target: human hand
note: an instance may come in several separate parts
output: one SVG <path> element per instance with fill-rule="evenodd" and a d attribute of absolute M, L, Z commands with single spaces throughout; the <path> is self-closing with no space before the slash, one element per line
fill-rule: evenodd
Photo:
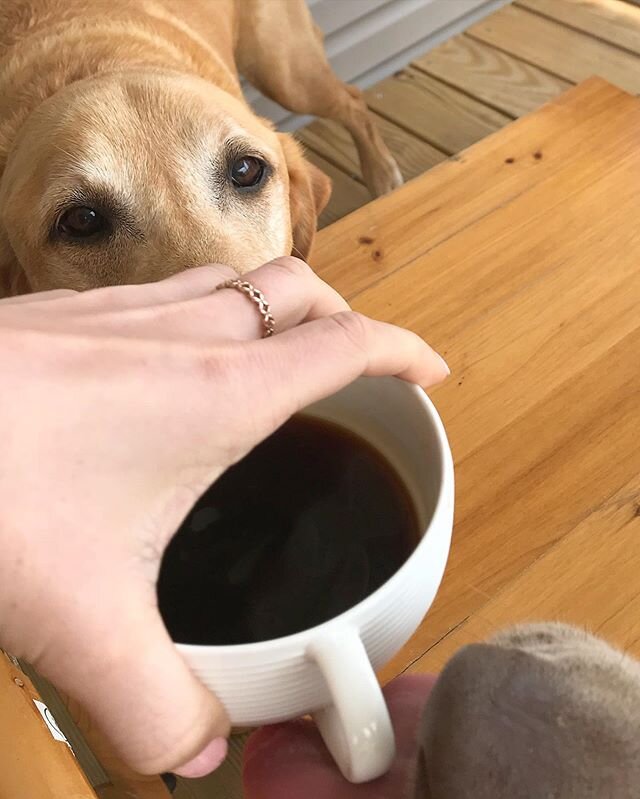
<path fill-rule="evenodd" d="M 261 341 L 261 316 L 239 291 L 213 289 L 236 273 L 224 266 L 196 268 L 159 283 L 106 288 L 84 293 L 52 292 L 0 301 L 0 367 L 3 377 L 0 408 L 5 433 L 0 468 L 0 645 L 29 661 L 62 690 L 79 700 L 129 763 L 141 773 L 175 772 L 197 777 L 215 768 L 225 755 L 228 722 L 218 701 L 191 673 L 165 630 L 157 609 L 155 585 L 163 550 L 194 502 L 217 477 L 300 408 L 334 392 L 362 374 L 391 374 L 430 387 L 448 374 L 442 360 L 414 334 L 349 313 L 347 304 L 300 261 L 287 257 L 245 276 L 272 302 L 279 334 Z"/>
<path fill-rule="evenodd" d="M 263 728 L 250 737 L 245 750 L 243 779 L 246 799 L 280 799 L 284 797 L 308 796 L 318 799 L 412 799 L 414 795 L 418 743 L 417 738 L 422 712 L 435 682 L 435 677 L 424 675 L 413 675 L 397 678 L 384 689 L 385 698 L 393 721 L 397 745 L 396 757 L 389 772 L 377 780 L 363 784 L 352 785 L 342 777 L 326 748 L 315 725 L 310 721 L 298 721 Z"/>

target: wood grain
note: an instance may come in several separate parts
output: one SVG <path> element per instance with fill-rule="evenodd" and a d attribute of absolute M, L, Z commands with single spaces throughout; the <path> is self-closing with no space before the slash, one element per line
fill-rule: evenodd
<path fill-rule="evenodd" d="M 640 55 L 640 9 L 636 6 L 616 0 L 518 0 L 515 4 L 606 41 L 618 47 L 624 48 Z"/>
<path fill-rule="evenodd" d="M 457 90 L 413 68 L 408 68 L 396 76 L 381 82 L 373 89 L 365 93 L 368 105 L 378 113 L 448 154 L 456 153 L 483 138 L 508 123 L 512 118 L 493 109 Z"/>
<path fill-rule="evenodd" d="M 571 82 L 578 82 L 595 75 L 602 77 L 619 87 L 633 93 L 640 93 L 640 71 L 637 57 L 633 54 L 522 8 L 514 6 L 507 6 L 471 27 L 466 33 L 471 36 L 531 63 Z M 564 0 L 556 0 L 560 5 Z"/>
<path fill-rule="evenodd" d="M 562 168 L 574 173 L 573 158 L 579 160 L 587 170 L 598 168 L 588 166 L 612 151 L 610 136 L 611 125 L 626 125 L 632 99 L 600 80 L 592 80 L 582 86 L 575 96 L 571 91 L 545 106 L 532 116 L 519 120 L 407 185 L 393 195 L 368 204 L 332 227 L 330 236 L 320 235 L 310 261 L 326 280 L 337 285 L 350 300 L 366 288 L 414 261 L 419 254 L 432 251 L 470 225 L 481 222 Z M 491 246 L 492 237 L 504 235 L 499 223 L 488 235 L 487 246 Z M 637 132 L 632 128 L 621 134 L 633 138 Z M 574 180 L 586 180 L 583 172 L 579 172 Z M 531 204 L 530 213 L 541 209 Z"/>
<path fill-rule="evenodd" d="M 356 308 L 370 315 L 407 325 L 429 339 L 449 360 L 454 376 L 433 394 L 450 436 L 457 472 L 457 507 L 453 549 L 445 580 L 432 610 L 412 640 L 382 673 L 383 680 L 408 668 L 433 668 L 439 661 L 438 648 L 451 640 L 462 640 L 462 629 L 480 632 L 481 622 L 467 622 L 495 607 L 499 599 L 566 543 L 574 574 L 596 574 L 606 582 L 611 563 L 602 571 L 588 548 L 570 544 L 572 534 L 591 516 L 594 527 L 611 502 L 640 473 L 640 399 L 639 232 L 635 221 L 640 213 L 639 170 L 640 101 L 595 78 L 572 90 L 535 113 L 515 123 L 388 197 L 374 202 L 320 234 L 314 262 L 322 275 L 351 297 Z M 640 636 L 640 619 L 634 612 L 633 588 L 624 594 L 631 604 L 610 604 L 619 627 L 605 629 Z M 515 589 L 499 623 L 519 616 Z M 573 601 L 576 612 L 590 586 L 576 582 Z M 559 602 L 571 604 L 571 590 L 566 586 Z M 385 254 L 372 262 L 370 249 L 376 247 Z M 628 558 L 640 557 L 640 538 Z M 549 594 L 547 583 L 539 583 L 539 596 Z"/>
<path fill-rule="evenodd" d="M 515 117 L 532 112 L 570 87 L 570 83 L 535 67 L 509 54 L 464 35 L 460 35 L 451 39 L 412 62 L 412 66 L 461 90 L 505 113 Z"/>
<path fill-rule="evenodd" d="M 357 181 L 363 183 L 357 152 L 350 134 L 339 124 L 326 120 L 319 119 L 300 131 L 297 136 L 307 148 L 312 150 Z M 384 118 L 374 114 L 373 118 L 388 147 L 396 159 L 405 180 L 409 180 L 419 175 L 446 159 L 446 154 Z"/>
<path fill-rule="evenodd" d="M 625 651 L 640 658 L 640 584 L 638 578 L 640 571 L 640 515 L 639 511 L 640 481 L 636 475 L 617 492 L 594 509 L 544 557 L 521 575 L 466 623 L 460 626 L 425 655 L 410 666 L 410 671 L 439 671 L 460 646 L 481 640 L 514 623 L 544 620 L 555 620 L 578 625 L 606 638 Z"/>
<path fill-rule="evenodd" d="M 596 74 L 632 92 L 640 92 L 640 8 L 615 0 L 518 0 L 513 7 L 504 9 L 472 27 L 468 33 L 454 38 L 415 61 L 411 66 L 365 93 L 380 128 L 398 161 L 406 181 L 440 164 L 444 155 L 457 153 L 506 124 L 508 120 L 529 113 L 567 89 L 570 85 Z M 320 119 L 298 133 L 301 140 L 309 147 L 311 159 L 331 173 L 335 184 L 334 196 L 320 221 L 321 228 L 355 210 L 370 199 L 354 185 L 362 183 L 355 149 L 346 131 L 334 124 Z"/>
<path fill-rule="evenodd" d="M 0 651 L 0 717 L 1 721 L 0 756 L 0 796 L 10 799 L 59 799 L 97 799 L 95 794 L 66 744 L 53 738 L 33 701 L 40 698 L 30 679 Z"/>

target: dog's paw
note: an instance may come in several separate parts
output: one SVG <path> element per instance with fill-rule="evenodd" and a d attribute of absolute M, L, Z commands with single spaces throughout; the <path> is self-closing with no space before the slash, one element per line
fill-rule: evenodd
<path fill-rule="evenodd" d="M 365 181 L 373 197 L 381 196 L 389 193 L 395 189 L 403 185 L 404 180 L 399 167 L 393 156 L 389 156 L 382 160 L 377 161 L 374 168 L 370 170 L 370 174 L 364 174 Z"/>

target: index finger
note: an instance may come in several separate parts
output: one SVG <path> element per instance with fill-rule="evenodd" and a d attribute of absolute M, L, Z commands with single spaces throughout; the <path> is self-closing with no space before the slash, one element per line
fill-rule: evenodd
<path fill-rule="evenodd" d="M 442 382 L 451 373 L 442 357 L 414 333 L 387 323 L 376 321 L 355 312 L 343 312 L 301 325 L 272 338 L 252 343 L 248 346 L 247 354 L 261 362 L 261 370 L 249 369 L 246 374 L 259 374 L 269 379 L 269 395 L 274 405 L 291 415 L 318 400 L 331 395 L 361 376 L 394 376 L 427 388 Z"/>

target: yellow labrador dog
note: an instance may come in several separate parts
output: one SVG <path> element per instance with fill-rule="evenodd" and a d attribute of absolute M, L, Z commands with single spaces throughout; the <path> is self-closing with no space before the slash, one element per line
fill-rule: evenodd
<path fill-rule="evenodd" d="M 340 82 L 328 66 L 319 34 L 303 0 L 2 0 L 0 7 L 0 296 L 57 288 L 86 289 L 112 284 L 148 282 L 203 263 L 223 262 L 243 272 L 291 251 L 306 258 L 314 238 L 317 216 L 330 197 L 330 181 L 306 160 L 294 140 L 254 114 L 242 97 L 238 72 L 269 96 L 293 112 L 323 116 L 344 124 L 358 147 L 364 178 L 374 196 L 401 184 L 399 170 L 375 128 L 359 91 Z"/>

